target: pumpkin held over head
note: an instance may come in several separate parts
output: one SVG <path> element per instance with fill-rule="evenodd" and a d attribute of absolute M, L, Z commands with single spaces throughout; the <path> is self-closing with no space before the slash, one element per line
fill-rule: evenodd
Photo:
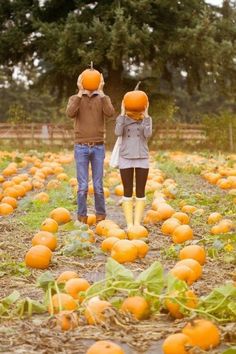
<path fill-rule="evenodd" d="M 94 91 L 98 89 L 101 81 L 101 74 L 100 72 L 96 70 L 91 68 L 92 69 L 87 69 L 82 72 L 81 76 L 82 80 L 82 84 L 83 88 L 90 91 Z"/>
<path fill-rule="evenodd" d="M 123 100 L 124 102 L 125 109 L 126 111 L 137 112 L 143 112 L 146 108 L 148 104 L 148 98 L 145 92 L 140 90 L 135 90 L 126 93 Z"/>

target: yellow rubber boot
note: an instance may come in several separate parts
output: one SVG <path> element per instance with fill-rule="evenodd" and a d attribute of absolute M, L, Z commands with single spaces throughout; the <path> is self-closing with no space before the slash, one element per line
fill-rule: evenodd
<path fill-rule="evenodd" d="M 146 198 L 138 198 L 136 197 L 135 207 L 134 220 L 134 225 L 140 225 L 142 220 L 146 203 Z"/>
<path fill-rule="evenodd" d="M 125 217 L 127 225 L 127 228 L 129 228 L 133 226 L 133 198 L 123 197 L 122 204 L 123 210 Z"/>

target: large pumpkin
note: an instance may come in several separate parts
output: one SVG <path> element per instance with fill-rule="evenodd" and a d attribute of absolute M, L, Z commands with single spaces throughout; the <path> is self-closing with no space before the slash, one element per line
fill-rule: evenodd
<path fill-rule="evenodd" d="M 148 98 L 145 92 L 140 90 L 135 90 L 126 93 L 123 100 L 124 102 L 125 109 L 126 111 L 137 112 L 141 112 L 145 110 L 147 106 L 148 102 Z"/>
<path fill-rule="evenodd" d="M 100 72 L 94 69 L 87 69 L 83 71 L 81 75 L 82 79 L 82 85 L 84 89 L 91 91 L 97 90 L 100 84 L 101 80 L 101 76 Z"/>

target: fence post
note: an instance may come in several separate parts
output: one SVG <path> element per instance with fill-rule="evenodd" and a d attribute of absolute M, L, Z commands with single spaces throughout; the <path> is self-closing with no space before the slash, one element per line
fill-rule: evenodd
<path fill-rule="evenodd" d="M 31 144 L 33 148 L 34 146 L 34 124 L 32 121 L 31 126 Z"/>
<path fill-rule="evenodd" d="M 232 123 L 230 120 L 229 125 L 229 147 L 231 152 L 234 151 L 234 147 L 233 134 L 233 130 Z"/>

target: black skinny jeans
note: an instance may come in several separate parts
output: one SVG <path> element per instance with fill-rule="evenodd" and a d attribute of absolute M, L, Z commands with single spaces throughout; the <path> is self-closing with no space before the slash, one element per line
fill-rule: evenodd
<path fill-rule="evenodd" d="M 139 168 L 128 168 L 124 169 L 120 169 L 120 172 L 123 185 L 124 189 L 124 196 L 127 197 L 132 197 L 133 193 L 133 189 L 134 171 L 135 169 L 135 178 L 136 192 L 136 196 L 137 198 L 141 198 L 145 197 L 145 188 L 147 180 L 149 169 Z"/>

